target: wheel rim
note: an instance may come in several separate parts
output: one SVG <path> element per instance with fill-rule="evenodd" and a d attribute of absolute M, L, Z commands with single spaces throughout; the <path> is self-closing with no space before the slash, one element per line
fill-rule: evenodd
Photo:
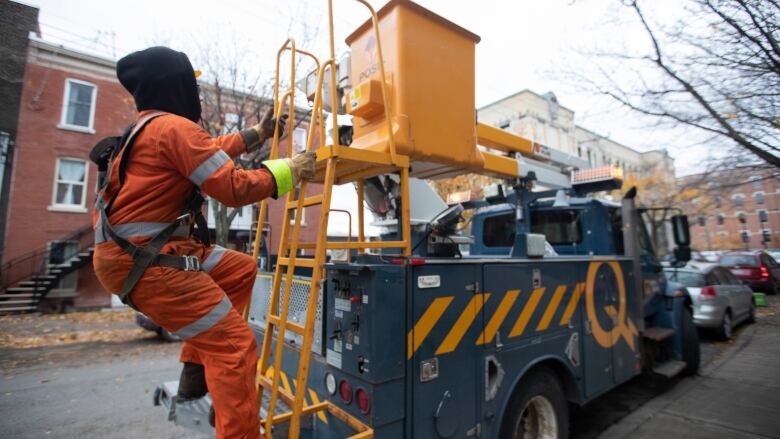
<path fill-rule="evenodd" d="M 537 395 L 530 399 L 523 410 L 518 425 L 516 439 L 558 439 L 557 419 L 554 408 L 548 399 L 541 395 Z"/>
<path fill-rule="evenodd" d="M 731 319 L 729 314 L 725 314 L 724 316 L 723 323 L 723 333 L 726 338 L 731 338 L 732 334 L 732 328 Z"/>

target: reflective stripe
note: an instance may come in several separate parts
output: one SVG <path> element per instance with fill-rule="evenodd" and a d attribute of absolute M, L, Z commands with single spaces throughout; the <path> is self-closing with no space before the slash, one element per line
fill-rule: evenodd
<path fill-rule="evenodd" d="M 226 249 L 220 246 L 215 245 L 212 251 L 209 255 L 203 262 L 201 265 L 202 270 L 206 272 L 210 272 L 221 260 L 225 253 Z"/>
<path fill-rule="evenodd" d="M 202 163 L 190 174 L 189 179 L 195 184 L 199 186 L 209 177 L 215 172 L 224 164 L 230 160 L 230 157 L 223 150 L 219 150 Z"/>
<path fill-rule="evenodd" d="M 119 236 L 126 239 L 136 237 L 154 236 L 167 227 L 171 223 L 141 222 L 136 223 L 130 223 L 113 225 L 114 232 Z M 99 217 L 97 224 L 95 234 L 95 243 L 97 244 L 109 240 L 109 237 L 104 235 L 102 228 L 102 222 Z M 183 237 L 189 236 L 190 230 L 190 226 L 186 224 L 181 224 L 174 232 L 172 236 Z"/>
<path fill-rule="evenodd" d="M 95 244 L 101 243 L 106 241 L 107 240 L 105 236 L 104 236 L 102 224 L 102 219 L 99 215 L 95 226 L 95 239 L 94 237 Z"/>
<path fill-rule="evenodd" d="M 188 339 L 194 337 L 203 332 L 211 328 L 219 322 L 222 318 L 228 314 L 232 307 L 232 303 L 226 295 L 220 303 L 213 307 L 205 316 L 173 333 L 176 335 L 184 339 Z"/>

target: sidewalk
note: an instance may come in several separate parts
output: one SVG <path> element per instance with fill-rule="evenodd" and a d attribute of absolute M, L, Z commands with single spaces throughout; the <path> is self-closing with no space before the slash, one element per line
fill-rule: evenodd
<path fill-rule="evenodd" d="M 759 318 L 757 323 L 743 329 L 734 345 L 700 371 L 700 376 L 681 381 L 672 389 L 654 399 L 604 432 L 599 438 L 605 439 L 622 438 L 780 438 L 780 312 Z"/>

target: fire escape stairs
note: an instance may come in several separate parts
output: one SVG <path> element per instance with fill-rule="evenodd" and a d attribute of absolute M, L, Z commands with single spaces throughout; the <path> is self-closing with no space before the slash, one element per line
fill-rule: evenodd
<path fill-rule="evenodd" d="M 39 303 L 48 295 L 50 291 L 58 286 L 60 281 L 69 274 L 91 263 L 94 252 L 94 247 L 90 246 L 79 251 L 61 263 L 47 263 L 42 273 L 31 274 L 27 279 L 19 282 L 15 285 L 4 289 L 0 289 L 0 314 L 28 313 L 37 311 Z"/>

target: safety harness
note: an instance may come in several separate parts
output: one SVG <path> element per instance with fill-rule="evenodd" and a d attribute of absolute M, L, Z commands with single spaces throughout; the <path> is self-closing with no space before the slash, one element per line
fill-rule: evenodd
<path fill-rule="evenodd" d="M 178 218 L 160 231 L 144 246 L 138 246 L 119 235 L 109 221 L 109 213 L 126 179 L 127 166 L 134 142 L 137 136 L 150 121 L 168 113 L 158 112 L 147 116 L 136 124 L 129 127 L 121 137 L 109 137 L 99 141 L 90 153 L 90 159 L 97 164 L 99 175 L 98 181 L 99 185 L 96 207 L 99 217 L 95 233 L 110 239 L 132 257 L 133 264 L 118 295 L 123 303 L 135 309 L 130 298 L 130 294 L 149 266 L 161 266 L 196 272 L 201 270 L 200 260 L 195 256 L 181 256 L 160 254 L 161 249 L 181 226 L 190 226 L 190 233 L 206 245 L 210 245 L 207 224 L 201 210 L 204 199 L 197 187 Z M 113 161 L 120 155 L 119 170 L 119 186 L 106 204 L 104 196 L 109 184 Z"/>

